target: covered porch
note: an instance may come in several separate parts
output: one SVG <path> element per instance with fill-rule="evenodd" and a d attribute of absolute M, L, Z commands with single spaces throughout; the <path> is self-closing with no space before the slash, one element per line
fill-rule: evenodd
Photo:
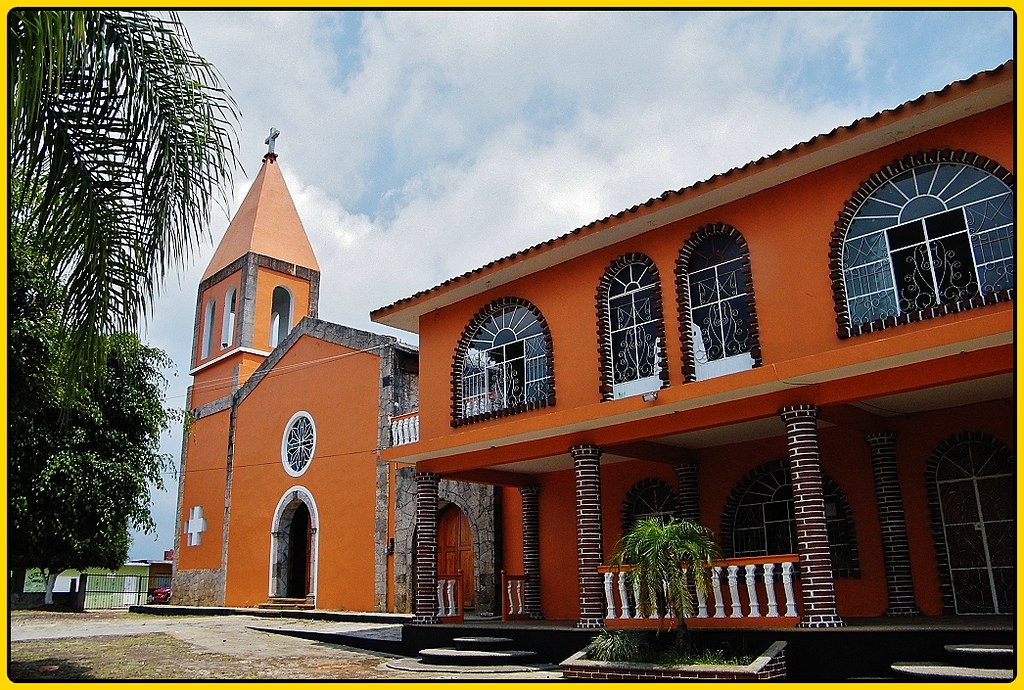
<path fill-rule="evenodd" d="M 553 619 L 581 628 L 664 626 L 675 612 L 656 612 L 638 619 L 628 573 L 608 567 L 612 547 L 637 511 L 678 516 L 708 525 L 719 534 L 727 559 L 715 565 L 714 586 L 685 623 L 690 629 L 837 628 L 883 616 L 917 622 L 952 613 L 1013 613 L 1013 563 L 990 558 L 969 568 L 985 570 L 987 590 L 972 606 L 967 589 L 955 580 L 968 566 L 951 558 L 945 535 L 958 527 L 934 521 L 943 497 L 925 475 L 935 475 L 937 454 L 948 438 L 1005 437 L 1013 422 L 1012 374 L 999 374 L 846 403 L 820 405 L 808 402 L 775 406 L 795 396 L 773 394 L 706 406 L 699 415 L 661 414 L 545 438 L 528 439 L 416 462 L 415 620 L 420 625 L 464 621 L 454 580 L 437 576 L 437 485 L 441 478 L 500 486 L 505 498 L 502 575 L 498 593 L 504 623 Z M 993 514 L 986 517 L 993 544 L 1014 524 Z M 973 486 L 1008 479 L 997 472 L 990 477 L 968 476 Z M 564 441 L 565 452 L 551 452 Z"/>

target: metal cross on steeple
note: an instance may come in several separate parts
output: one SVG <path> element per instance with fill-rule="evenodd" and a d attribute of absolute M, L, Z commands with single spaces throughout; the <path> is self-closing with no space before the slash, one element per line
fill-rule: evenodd
<path fill-rule="evenodd" d="M 273 127 L 272 127 L 269 135 L 265 142 L 268 146 L 268 154 L 275 155 L 275 143 L 277 138 L 280 134 L 279 130 Z"/>

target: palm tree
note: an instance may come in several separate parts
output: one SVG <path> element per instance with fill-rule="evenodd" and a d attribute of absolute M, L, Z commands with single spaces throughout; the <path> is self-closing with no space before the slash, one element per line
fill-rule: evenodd
<path fill-rule="evenodd" d="M 689 583 L 704 595 L 708 592 L 713 562 L 721 558 L 721 551 L 710 529 L 697 523 L 673 518 L 663 523 L 658 517 L 639 519 L 616 544 L 611 560 L 613 566 L 630 565 L 637 599 L 636 603 L 638 614 L 647 617 L 660 602 L 678 617 L 677 647 L 681 649 L 688 645 L 684 618 L 694 613 Z"/>
<path fill-rule="evenodd" d="M 69 298 L 62 317 L 68 329 L 72 376 L 87 374 L 102 368 L 102 335 L 136 330 L 169 267 L 179 267 L 208 229 L 212 206 L 225 206 L 235 163 L 237 108 L 212 65 L 196 53 L 177 14 L 127 10 L 60 10 L 14 9 L 8 13 L 8 73 L 9 173 L 13 181 L 10 212 L 47 260 L 54 279 L 66 285 Z"/>

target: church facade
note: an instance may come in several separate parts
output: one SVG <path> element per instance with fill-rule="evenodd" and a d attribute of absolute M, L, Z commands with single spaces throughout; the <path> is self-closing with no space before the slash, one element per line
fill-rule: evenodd
<path fill-rule="evenodd" d="M 322 609 L 413 611 L 421 624 L 458 619 L 466 608 L 482 615 L 569 621 L 580 627 L 622 625 L 632 619 L 627 577 L 606 564 L 616 541 L 638 517 L 686 517 L 713 528 L 726 556 L 693 625 L 836 627 L 853 617 L 1011 614 L 1015 611 L 1014 184 L 1014 65 L 1010 63 L 686 188 L 667 193 L 374 311 L 373 321 L 418 335 L 418 347 L 317 319 L 320 270 L 271 153 L 202 278 L 197 303 L 190 427 L 183 442 L 174 602 L 247 606 L 302 600 Z"/>
<path fill-rule="evenodd" d="M 366 611 L 409 610 L 411 602 L 403 583 L 412 581 L 408 545 L 396 549 L 394 539 L 412 541 L 414 509 L 402 496 L 414 495 L 412 477 L 398 464 L 381 462 L 380 449 L 391 445 L 393 420 L 418 407 L 418 360 L 416 348 L 391 338 L 318 320 L 319 267 L 281 173 L 276 154 L 270 153 L 226 232 L 199 285 L 189 401 L 190 419 L 183 439 L 174 599 L 179 604 L 240 606 L 283 605 Z M 493 487 L 445 485 L 457 527 L 470 524 L 485 541 L 493 542 L 496 500 Z M 462 553 L 472 580 L 465 589 L 476 596 L 470 603 L 483 613 L 493 606 L 494 573 L 493 551 Z M 401 439 L 414 431 L 397 422 L 394 435 Z"/>

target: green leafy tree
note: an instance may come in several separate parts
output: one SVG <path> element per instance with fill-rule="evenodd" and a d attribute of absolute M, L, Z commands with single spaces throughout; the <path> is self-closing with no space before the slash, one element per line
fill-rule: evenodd
<path fill-rule="evenodd" d="M 673 610 L 678 618 L 677 646 L 681 649 L 688 647 L 685 617 L 693 614 L 693 604 L 690 589 L 691 582 L 702 594 L 708 593 L 713 561 L 721 559 L 721 551 L 710 529 L 697 523 L 673 518 L 664 523 L 660 519 L 652 517 L 638 520 L 617 543 L 610 562 L 615 566 L 629 565 L 638 595 L 637 606 L 639 614 L 646 617 L 660 603 Z"/>
<path fill-rule="evenodd" d="M 10 197 L 11 210 L 22 215 L 27 238 L 40 250 L 52 280 L 60 279 L 73 299 L 63 302 L 61 316 L 67 327 L 68 355 L 61 360 L 67 374 L 84 379 L 104 365 L 104 335 L 136 331 L 167 270 L 187 258 L 207 231 L 213 206 L 224 203 L 235 163 L 237 109 L 214 67 L 195 52 L 177 14 L 127 10 L 50 10 L 15 8 L 8 13 L 8 135 L 9 169 L 24 182 Z"/>
<path fill-rule="evenodd" d="M 47 576 L 47 603 L 52 603 L 52 583 L 58 573 L 66 569 L 117 569 L 127 560 L 131 529 L 153 530 L 149 497 L 152 488 L 162 488 L 161 472 L 170 467 L 170 457 L 159 453 L 159 437 L 176 416 L 164 407 L 164 369 L 171 363 L 162 351 L 143 345 L 134 334 L 109 335 L 102 338 L 103 363 L 97 380 L 84 385 L 62 377 L 61 359 L 68 352 L 60 307 L 66 299 L 64 287 L 52 281 L 36 247 L 21 237 L 15 224 L 9 239 L 8 262 L 8 564 L 10 568 L 41 568 Z"/>

